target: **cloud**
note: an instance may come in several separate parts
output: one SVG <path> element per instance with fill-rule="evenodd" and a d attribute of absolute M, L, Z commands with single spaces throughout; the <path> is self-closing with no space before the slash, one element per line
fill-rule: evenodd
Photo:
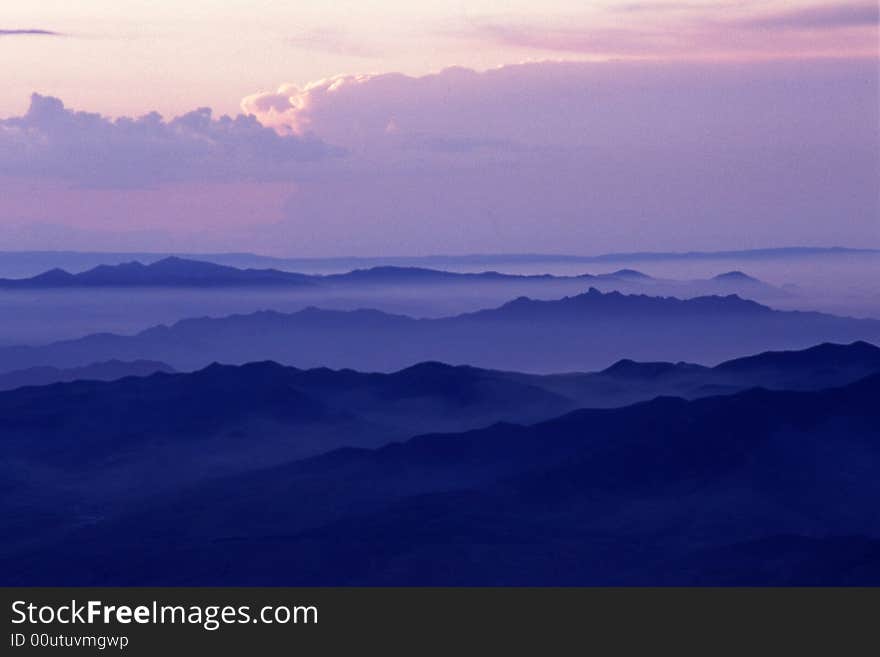
<path fill-rule="evenodd" d="M 197 246 L 209 238 L 212 250 L 239 249 L 306 254 L 426 253 L 431 252 L 679 250 L 794 243 L 878 243 L 880 116 L 876 59 L 827 59 L 811 60 L 535 62 L 480 71 L 454 67 L 429 75 L 347 73 L 307 84 L 290 84 L 243 99 L 244 117 L 217 119 L 204 109 L 167 121 L 158 116 L 115 119 L 65 109 L 59 100 L 37 96 L 26 116 L 0 122 L 0 223 L 40 221 L 96 231 L 168 231 L 170 238 Z M 117 243 L 96 233 L 94 248 Z M 29 237 L 31 248 L 49 234 Z"/>
<path fill-rule="evenodd" d="M 750 62 L 538 62 L 480 71 L 455 68 L 419 77 L 397 73 L 341 75 L 301 86 L 290 84 L 244 99 L 242 108 L 286 134 L 313 132 L 349 150 L 343 166 L 309 178 L 299 185 L 285 208 L 287 219 L 260 236 L 260 249 L 294 241 L 302 253 L 336 253 L 529 250 L 590 252 L 623 248 L 722 248 L 725 244 L 876 241 L 876 178 L 880 173 L 876 63 L 870 60 L 830 60 Z"/>
<path fill-rule="evenodd" d="M 62 33 L 43 29 L 0 29 L 0 37 L 7 36 L 66 36 Z"/>
<path fill-rule="evenodd" d="M 124 117 L 112 119 L 96 114 L 69 110 L 57 98 L 33 94 L 29 109 L 24 116 L 0 120 L 0 175 L 57 178 L 81 185 L 100 187 L 141 187 L 173 182 L 266 181 L 295 177 L 298 168 L 306 163 L 341 154 L 340 150 L 309 134 L 283 136 L 259 123 L 253 116 L 213 117 L 210 108 L 201 108 L 167 121 L 155 112 L 136 118 Z"/>
<path fill-rule="evenodd" d="M 457 37 L 539 52 L 558 52 L 607 57 L 702 59 L 761 56 L 766 57 L 817 56 L 837 57 L 854 56 L 874 56 L 878 54 L 876 29 L 880 9 L 875 2 L 803 7 L 770 13 L 756 11 L 753 5 L 738 2 L 709 4 L 674 3 L 617 5 L 563 18 L 525 20 L 494 16 L 472 18 L 458 28 Z"/>
<path fill-rule="evenodd" d="M 786 30 L 790 29 L 801 30 L 821 30 L 860 27 L 876 27 L 880 21 L 880 6 L 875 2 L 806 7 L 748 19 L 741 21 L 740 25 L 746 27 L 776 30 L 777 29 Z"/>
<path fill-rule="evenodd" d="M 541 85 L 539 71 L 529 68 L 507 67 L 483 73 L 460 67 L 452 67 L 435 74 L 410 76 L 399 73 L 338 75 L 301 86 L 283 83 L 275 92 L 264 92 L 245 97 L 241 104 L 242 110 L 257 117 L 263 125 L 271 126 L 285 134 L 318 134 L 332 143 L 344 144 L 349 151 L 365 154 L 390 150 L 448 153 L 472 152 L 483 149 L 511 149 L 519 142 L 516 136 L 495 134 L 499 125 L 505 125 L 511 115 L 521 119 L 522 114 L 500 104 L 487 114 L 471 115 L 475 104 L 489 99 L 484 96 L 488 90 L 501 88 L 500 80 L 516 69 L 517 75 L 535 85 Z"/>
<path fill-rule="evenodd" d="M 538 26 L 530 24 L 491 20 L 473 22 L 473 30 L 481 38 L 504 46 L 544 51 L 601 55 L 640 55 L 681 52 L 687 48 L 682 33 L 650 29 L 579 27 L 570 23 Z"/>
<path fill-rule="evenodd" d="M 242 99 L 243 111 L 286 134 L 315 134 L 354 153 L 370 154 L 389 148 L 438 145 L 438 150 L 471 150 L 453 146 L 466 144 L 501 150 L 515 144 L 523 148 L 575 148 L 587 146 L 615 149 L 662 143 L 680 147 L 701 138 L 722 139 L 724 130 L 748 133 L 772 122 L 776 135 L 773 141 L 815 139 L 818 135 L 802 134 L 806 120 L 819 133 L 837 130 L 836 114 L 824 111 L 830 105 L 819 81 L 847 79 L 847 92 L 860 100 L 851 109 L 869 117 L 878 111 L 858 85 L 876 88 L 876 65 L 870 61 L 825 61 L 743 63 L 615 61 L 611 62 L 542 61 L 494 68 L 482 72 L 454 66 L 433 74 L 412 76 L 396 73 L 339 75 L 304 85 L 282 84 L 276 91 L 253 94 Z M 808 112 L 799 106 L 806 97 L 821 104 Z M 782 108 L 797 122 L 788 122 Z"/>

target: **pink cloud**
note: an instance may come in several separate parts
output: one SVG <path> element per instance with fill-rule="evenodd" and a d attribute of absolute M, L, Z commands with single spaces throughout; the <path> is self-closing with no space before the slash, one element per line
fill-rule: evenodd
<path fill-rule="evenodd" d="M 299 186 L 286 207 L 287 221 L 274 227 L 271 242 L 278 244 L 289 233 L 304 250 L 365 253 L 378 250 L 402 252 L 489 250 L 612 250 L 616 248 L 680 248 L 682 244 L 720 247 L 748 238 L 768 243 L 878 241 L 876 178 L 880 173 L 876 62 L 864 59 L 718 63 L 622 62 L 539 62 L 478 72 L 454 67 L 426 77 L 391 74 L 339 76 L 303 86 L 283 85 L 278 91 L 246 97 L 243 108 L 282 131 L 308 130 L 346 148 L 351 156 Z"/>
<path fill-rule="evenodd" d="M 878 5 L 873 2 L 856 3 L 819 5 L 784 9 L 755 10 L 753 6 L 739 3 L 716 5 L 677 3 L 624 5 L 595 11 L 587 15 L 545 20 L 519 20 L 497 17 L 475 18 L 455 32 L 461 38 L 530 50 L 610 57 L 636 57 L 702 59 L 741 57 L 815 57 L 878 56 Z"/>
<path fill-rule="evenodd" d="M 289 179 L 299 164 L 341 154 L 340 150 L 310 135 L 284 136 L 262 125 L 253 116 L 213 117 L 210 108 L 201 108 L 167 121 L 155 112 L 136 118 L 125 117 L 110 119 L 94 113 L 78 112 L 66 108 L 60 99 L 34 94 L 26 115 L 0 120 L 0 175 L 44 177 L 65 180 L 78 185 L 100 187 L 143 187 L 183 181 L 209 182 Z"/>
<path fill-rule="evenodd" d="M 880 174 L 877 60 L 820 59 L 712 62 L 541 62 L 477 71 L 455 67 L 432 75 L 351 74 L 246 97 L 244 131 L 199 112 L 182 122 L 160 120 L 159 135 L 175 144 L 201 136 L 227 160 L 189 156 L 167 163 L 182 151 L 135 142 L 129 129 L 96 115 L 80 115 L 53 104 L 37 107 L 29 120 L 36 126 L 50 126 L 51 153 L 94 168 L 75 175 L 42 154 L 26 163 L 9 155 L 5 166 L 17 173 L 0 179 L 4 224 L 41 221 L 96 231 L 163 231 L 179 242 L 211 244 L 210 248 L 322 255 L 483 251 L 597 251 L 650 249 L 729 248 L 758 244 L 819 243 L 880 244 L 876 182 Z M 22 133 L 22 121 L 0 123 L 4 146 L 19 137 L 28 148 L 40 149 L 44 132 Z M 120 182 L 107 173 L 108 162 L 128 162 L 136 152 L 146 152 L 144 171 L 127 172 Z M 345 157 L 302 158 L 300 147 L 312 141 L 344 148 Z M 70 134 L 95 141 L 85 146 L 55 136 L 73 113 Z M 107 157 L 89 166 L 88 149 Z M 95 238 L 96 244 L 118 244 L 119 237 Z M 134 179 L 154 185 L 121 185 Z"/>

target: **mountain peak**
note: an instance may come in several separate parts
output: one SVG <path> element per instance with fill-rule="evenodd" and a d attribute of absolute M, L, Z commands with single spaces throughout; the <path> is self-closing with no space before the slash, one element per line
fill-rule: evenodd
<path fill-rule="evenodd" d="M 37 280 L 45 282 L 67 282 L 75 278 L 74 274 L 60 268 L 53 268 L 34 277 L 32 280 Z"/>
<path fill-rule="evenodd" d="M 741 282 L 760 283 L 760 280 L 738 270 L 731 271 L 719 274 L 713 277 L 712 280 L 720 282 Z"/>
<path fill-rule="evenodd" d="M 639 271 L 631 269 L 620 269 L 610 274 L 609 276 L 620 278 L 635 280 L 644 280 L 651 279 L 652 277 Z"/>
<path fill-rule="evenodd" d="M 698 368 L 699 366 L 682 363 L 660 362 L 639 362 L 629 359 L 620 359 L 612 365 L 604 370 L 600 371 L 600 374 L 622 378 L 655 378 L 677 372 L 683 369 L 689 369 Z"/>
<path fill-rule="evenodd" d="M 752 356 L 726 361 L 715 368 L 722 371 L 742 371 L 761 367 L 768 368 L 787 366 L 797 366 L 814 369 L 822 369 L 851 366 L 868 367 L 875 365 L 880 368 L 880 348 L 868 342 L 860 340 L 847 344 L 825 342 L 803 350 L 767 351 Z"/>

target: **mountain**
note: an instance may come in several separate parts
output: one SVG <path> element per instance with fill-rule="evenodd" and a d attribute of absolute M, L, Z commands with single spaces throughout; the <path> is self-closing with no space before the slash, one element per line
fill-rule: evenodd
<path fill-rule="evenodd" d="M 582 263 L 727 260 L 742 261 L 838 256 L 879 256 L 880 249 L 856 249 L 836 247 L 785 247 L 764 249 L 706 252 L 636 252 L 589 255 L 523 253 L 410 256 L 302 258 L 269 256 L 243 252 L 233 253 L 88 252 L 84 251 L 0 251 L 0 269 L 7 276 L 31 276 L 44 270 L 54 268 L 82 271 L 103 264 L 111 265 L 134 261 L 149 263 L 171 256 L 192 260 L 197 260 L 235 267 L 270 268 L 311 272 L 326 271 L 343 271 L 383 266 L 440 268 L 520 265 L 576 264 Z"/>
<path fill-rule="evenodd" d="M 580 410 L 532 425 L 501 423 L 465 433 L 424 435 L 375 449 L 349 448 L 262 470 L 197 482 L 184 493 L 162 493 L 101 515 L 82 512 L 80 524 L 7 549 L 0 559 L 3 584 L 138 585 L 880 585 L 880 484 L 874 463 L 879 462 L 880 374 L 841 387 L 807 392 L 752 390 L 691 401 L 665 397 L 617 409 Z M 33 513 L 20 522 L 37 522 Z M 69 513 L 66 502 L 56 512 Z"/>
<path fill-rule="evenodd" d="M 210 478 L 266 467 L 345 446 L 376 446 L 428 431 L 463 431 L 502 420 L 532 422 L 574 409 L 573 401 L 524 381 L 513 380 L 498 373 L 426 363 L 388 375 L 321 369 L 306 371 L 265 362 L 235 367 L 215 364 L 194 373 L 159 373 L 110 381 L 79 381 L 0 392 L 0 433 L 5 461 L 0 465 L 0 534 L 5 542 L 22 541 L 44 532 L 61 531 L 88 518 L 107 515 L 160 492 L 168 493 Z"/>
<path fill-rule="evenodd" d="M 650 276 L 634 270 L 622 270 L 605 274 L 590 274 L 586 273 L 573 276 L 563 276 L 547 274 L 534 274 L 528 275 L 501 273 L 496 271 L 470 272 L 457 272 L 417 267 L 406 267 L 385 265 L 364 269 L 356 269 L 346 273 L 326 275 L 314 278 L 324 283 L 339 285 L 394 285 L 456 283 L 466 284 L 481 283 L 558 283 L 591 281 L 596 282 L 625 284 L 635 281 L 643 282 L 653 280 Z"/>
<path fill-rule="evenodd" d="M 768 352 L 724 362 L 712 368 L 688 363 L 640 362 L 624 359 L 598 373 L 561 377 L 551 375 L 544 378 L 546 388 L 568 395 L 587 405 L 610 405 L 601 403 L 600 393 L 609 401 L 628 398 L 632 401 L 663 395 L 675 395 L 690 399 L 707 395 L 734 392 L 752 387 L 761 387 L 779 390 L 810 390 L 845 385 L 880 371 L 880 348 L 861 340 L 847 345 L 826 343 L 802 350 Z"/>
<path fill-rule="evenodd" d="M 680 281 L 657 279 L 632 269 L 622 269 L 611 273 L 564 276 L 546 274 L 528 275 L 502 273 L 495 271 L 471 272 L 455 272 L 421 267 L 386 265 L 327 275 L 303 274 L 275 269 L 242 269 L 210 262 L 171 256 L 146 264 L 136 261 L 98 266 L 76 274 L 57 268 L 23 279 L 0 279 L 0 289 L 47 289 L 169 287 L 189 288 L 317 286 L 333 289 L 380 287 L 486 284 L 510 290 L 512 294 L 528 290 L 544 293 L 565 293 L 586 282 L 599 286 L 604 290 L 677 294 L 681 296 L 694 296 L 716 293 L 747 293 L 751 296 L 774 298 L 791 294 L 740 272 L 728 272 L 708 280 Z"/>
<path fill-rule="evenodd" d="M 790 297 L 794 296 L 793 291 L 771 285 L 741 271 L 735 270 L 716 275 L 705 281 L 680 282 L 684 286 L 689 286 L 695 289 L 701 289 L 710 290 L 716 293 L 735 293 L 753 298 L 766 299 L 774 299 Z"/>
<path fill-rule="evenodd" d="M 552 280 L 558 277 L 548 275 L 526 276 L 511 274 L 504 274 L 492 271 L 476 273 L 462 273 L 417 267 L 377 266 L 372 268 L 362 269 L 356 269 L 346 273 L 325 275 L 319 278 L 322 282 L 339 285 L 353 284 L 388 285 L 413 284 L 457 283 L 468 282 L 497 282 L 535 280 L 543 281 Z"/>
<path fill-rule="evenodd" d="M 108 381 L 131 376 L 140 377 L 145 376 L 158 372 L 170 373 L 174 371 L 171 367 L 161 362 L 141 360 L 130 362 L 112 360 L 79 367 L 64 369 L 47 366 L 24 369 L 0 374 L 0 391 L 27 386 L 42 386 L 54 383 L 82 380 Z"/>
<path fill-rule="evenodd" d="M 83 380 L 37 387 L 24 387 L 0 393 L 0 421 L 7 447 L 16 444 L 26 451 L 49 444 L 73 443 L 88 460 L 91 443 L 106 441 L 108 446 L 127 454 L 141 437 L 149 436 L 151 450 L 158 448 L 164 438 L 173 437 L 172 449 L 180 448 L 179 437 L 210 440 L 214 453 L 220 448 L 219 437 L 235 435 L 240 447 L 250 449 L 252 442 L 278 434 L 297 455 L 325 451 L 344 444 L 379 444 L 427 430 L 458 431 L 501 420 L 536 421 L 571 409 L 574 401 L 503 373 L 426 362 L 388 375 L 322 368 L 302 370 L 269 362 L 257 362 L 239 366 L 214 364 L 193 373 L 158 373 L 109 381 Z M 340 421 L 344 432 L 333 438 L 326 429 Z M 317 429 L 317 443 L 310 445 L 306 439 L 310 429 Z M 125 364 L 104 364 L 119 369 Z"/>
<path fill-rule="evenodd" d="M 587 293 L 547 302 L 522 297 L 493 309 L 435 319 L 417 319 L 370 310 L 334 311 L 309 308 L 290 314 L 267 311 L 216 318 L 199 318 L 151 328 L 132 336 L 101 334 L 44 345 L 0 348 L 0 369 L 9 370 L 38 366 L 73 367 L 103 360 L 157 359 L 181 370 L 201 368 L 215 360 L 230 363 L 271 360 L 300 367 L 346 367 L 369 371 L 390 371 L 423 361 L 466 363 L 482 368 L 545 372 L 599 369 L 623 358 L 644 361 L 683 359 L 691 362 L 714 363 L 755 351 L 803 348 L 821 342 L 880 341 L 880 321 L 852 319 L 817 313 L 779 311 L 735 296 L 686 299 L 603 293 L 593 288 Z"/>
<path fill-rule="evenodd" d="M 711 279 L 718 282 L 727 282 L 748 283 L 753 284 L 762 282 L 757 279 L 748 275 L 740 271 L 736 270 L 716 275 Z"/>
<path fill-rule="evenodd" d="M 643 282 L 652 278 L 644 273 L 631 269 L 623 269 L 610 273 L 607 277 L 627 280 Z"/>
<path fill-rule="evenodd" d="M 304 285 L 314 284 L 310 276 L 272 269 L 239 269 L 207 262 L 173 257 L 168 257 L 146 265 L 136 261 L 112 265 L 100 265 L 80 273 L 74 274 L 56 268 L 30 278 L 20 279 L 0 279 L 0 288 L 21 289 L 99 287 L 190 287 Z"/>
<path fill-rule="evenodd" d="M 158 286 L 187 287 L 306 285 L 354 286 L 369 285 L 404 285 L 483 282 L 488 283 L 539 283 L 589 280 L 608 283 L 652 280 L 649 276 L 633 270 L 623 270 L 609 274 L 569 276 L 505 274 L 493 271 L 474 273 L 463 273 L 417 267 L 383 266 L 353 270 L 346 273 L 322 275 L 310 275 L 272 269 L 242 269 L 210 262 L 170 256 L 147 264 L 135 261 L 109 265 L 100 265 L 74 275 L 58 267 L 25 279 L 0 279 L 0 288 L 21 289 L 100 287 L 153 287 Z"/>
<path fill-rule="evenodd" d="M 760 387 L 777 390 L 812 390 L 845 385 L 880 371 L 880 348 L 864 342 L 856 342 L 847 345 L 826 343 L 800 351 L 768 352 L 729 361 L 710 367 L 684 362 L 639 362 L 629 359 L 622 359 L 605 369 L 597 372 L 537 375 L 514 372 L 497 372 L 493 374 L 539 387 L 570 400 L 576 407 L 609 408 L 627 405 L 661 396 L 673 396 L 690 399 L 722 394 L 730 394 L 754 387 Z"/>
<path fill-rule="evenodd" d="M 718 375 L 742 381 L 762 380 L 762 385 L 790 389 L 800 389 L 805 384 L 821 380 L 827 385 L 844 383 L 846 379 L 853 380 L 880 369 L 880 348 L 863 341 L 858 341 L 849 345 L 823 344 L 799 351 L 770 352 L 736 359 L 723 363 L 714 368 Z"/>

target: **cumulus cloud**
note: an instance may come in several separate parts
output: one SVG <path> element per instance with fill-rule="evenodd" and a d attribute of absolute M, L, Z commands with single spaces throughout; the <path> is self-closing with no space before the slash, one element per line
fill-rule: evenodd
<path fill-rule="evenodd" d="M 216 119 L 205 109 L 167 122 L 156 116 L 114 120 L 67 110 L 56 100 L 38 97 L 26 116 L 0 123 L 0 221 L 31 218 L 104 230 L 161 228 L 179 236 L 196 227 L 212 235 L 212 247 L 320 254 L 528 251 L 581 251 L 706 248 L 793 243 L 877 243 L 880 120 L 875 59 L 823 60 L 696 62 L 539 62 L 479 71 L 453 67 L 431 75 L 352 74 L 252 95 L 242 101 L 246 117 Z M 124 185 L 165 183 L 155 189 L 128 189 Z M 7 173 L 31 173 L 10 183 Z"/>
<path fill-rule="evenodd" d="M 468 150 L 478 146 L 502 151 L 514 144 L 523 149 L 558 149 L 597 148 L 613 150 L 706 145 L 706 139 L 725 143 L 731 134 L 772 138 L 773 143 L 811 141 L 822 131 L 835 130 L 839 123 L 822 84 L 837 84 L 846 79 L 846 93 L 860 102 L 839 102 L 864 118 L 877 113 L 865 90 L 876 88 L 875 63 L 854 61 L 786 61 L 758 64 L 626 62 L 536 62 L 478 71 L 456 67 L 420 77 L 397 73 L 336 76 L 301 86 L 282 84 L 277 90 L 243 98 L 242 109 L 283 134 L 316 134 L 353 152 L 370 153 L 388 147 L 422 146 L 426 150 Z M 808 112 L 800 105 L 807 99 L 818 104 Z"/>
<path fill-rule="evenodd" d="M 358 153 L 374 153 L 392 148 L 399 151 L 470 152 L 484 149 L 503 150 L 534 141 L 532 130 L 515 128 L 530 114 L 507 104 L 521 102 L 534 103 L 544 87 L 555 86 L 551 78 L 543 79 L 543 72 L 560 71 L 566 67 L 505 67 L 485 72 L 458 67 L 447 68 L 439 73 L 421 76 L 410 76 L 399 73 L 341 75 L 313 82 L 302 87 L 284 83 L 276 91 L 259 93 L 244 98 L 241 104 L 243 111 L 256 116 L 262 124 L 273 127 L 281 133 L 298 135 L 314 133 Z M 504 80 L 517 76 L 524 85 L 517 94 Z M 548 123 L 542 143 L 557 129 Z"/>
<path fill-rule="evenodd" d="M 537 62 L 482 71 L 455 68 L 424 76 L 393 74 L 339 76 L 301 86 L 291 84 L 243 99 L 243 108 L 287 135 L 313 132 L 349 150 L 346 167 L 311 179 L 297 188 L 286 207 L 287 222 L 276 226 L 271 243 L 284 243 L 283 235 L 295 235 L 297 247 L 312 252 L 536 250 L 598 251 L 619 248 L 679 248 L 683 244 L 721 247 L 747 236 L 759 243 L 844 242 L 875 235 L 879 208 L 875 181 L 880 172 L 876 62 L 864 60 L 711 63 L 611 62 Z"/>
<path fill-rule="evenodd" d="M 70 110 L 57 98 L 33 94 L 28 112 L 22 116 L 0 120 L 0 175 L 57 178 L 81 185 L 100 187 L 142 187 L 174 182 L 267 181 L 289 178 L 305 163 L 337 155 L 342 151 L 307 133 L 283 136 L 264 126 L 253 116 L 213 117 L 210 108 L 201 108 L 167 121 L 155 112 L 136 118 L 123 117 L 112 119 L 97 114 Z"/>

